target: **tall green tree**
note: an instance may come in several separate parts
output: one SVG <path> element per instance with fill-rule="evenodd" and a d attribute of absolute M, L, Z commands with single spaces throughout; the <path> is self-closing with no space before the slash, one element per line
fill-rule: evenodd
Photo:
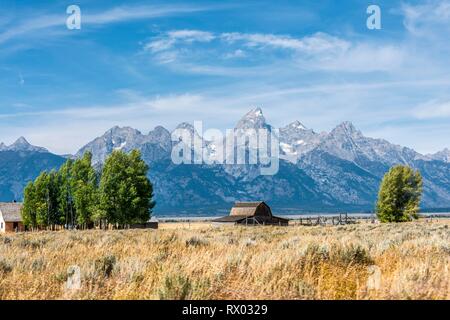
<path fill-rule="evenodd" d="M 398 166 L 392 167 L 384 177 L 381 183 L 376 208 L 377 215 L 381 222 L 400 222 L 409 221 L 417 217 L 422 193 L 423 185 L 422 178 L 419 171 L 415 171 L 411 168 L 407 166 Z"/>
<path fill-rule="evenodd" d="M 37 227 L 36 212 L 37 212 L 36 205 L 35 191 L 35 187 L 33 182 L 29 182 L 25 188 L 24 191 L 24 201 L 22 211 L 21 213 L 23 222 L 25 226 L 29 227 L 33 228 L 32 229 Z"/>
<path fill-rule="evenodd" d="M 59 198 L 59 208 L 61 215 L 61 219 L 60 223 L 69 226 L 73 226 L 76 221 L 76 214 L 73 202 L 72 181 L 72 172 L 73 160 L 69 159 L 60 167 L 59 174 L 60 183 Z"/>
<path fill-rule="evenodd" d="M 48 225 L 53 228 L 55 225 L 59 225 L 61 221 L 61 214 L 59 201 L 60 185 L 60 177 L 58 171 L 52 170 L 48 176 L 48 199 L 47 197 L 49 211 L 48 212 L 49 217 L 48 221 Z"/>
<path fill-rule="evenodd" d="M 146 222 L 150 217 L 153 208 L 155 204 L 153 200 L 153 187 L 147 176 L 149 168 L 142 159 L 139 151 L 135 150 L 129 154 L 119 151 L 114 151 L 107 159 L 103 168 L 99 189 L 100 195 L 100 217 L 111 223 L 116 223 L 122 226 L 128 224 Z"/>
<path fill-rule="evenodd" d="M 92 218 L 96 210 L 98 205 L 97 182 L 98 180 L 97 175 L 92 165 L 92 154 L 87 151 L 81 159 L 77 159 L 73 164 L 71 168 L 70 181 L 71 195 L 73 199 L 73 203 L 76 213 L 76 219 L 78 224 L 84 227 L 86 227 L 92 223 Z"/>
<path fill-rule="evenodd" d="M 42 172 L 36 179 L 34 184 L 35 186 L 35 197 L 36 219 L 36 223 L 38 227 L 46 227 L 48 224 L 48 216 L 49 218 L 48 211 L 49 207 L 48 198 L 48 172 Z"/>
<path fill-rule="evenodd" d="M 49 172 L 51 173 L 43 172 L 35 179 L 34 188 L 34 204 L 36 211 L 36 222 L 37 226 L 42 228 L 52 226 L 59 224 L 60 218 L 60 214 L 58 201 L 59 185 L 58 175 L 56 171 Z"/>
<path fill-rule="evenodd" d="M 156 203 L 153 199 L 154 195 L 153 190 L 153 186 L 148 177 L 149 167 L 141 157 L 141 153 L 137 150 L 133 150 L 129 155 L 130 165 L 129 169 L 130 171 L 130 177 L 132 188 L 132 194 L 133 196 L 131 200 L 132 206 L 132 215 L 133 221 L 140 222 L 147 222 L 152 214 L 152 211 Z"/>

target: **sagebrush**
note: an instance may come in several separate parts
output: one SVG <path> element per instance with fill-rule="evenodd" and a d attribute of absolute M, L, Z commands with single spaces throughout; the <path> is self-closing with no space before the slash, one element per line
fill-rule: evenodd
<path fill-rule="evenodd" d="M 322 227 L 293 226 L 287 227 L 233 227 L 215 228 L 207 224 L 190 225 L 172 224 L 159 230 L 126 230 L 104 231 L 98 230 L 42 232 L 0 235 L 0 299 L 449 299 L 450 221 L 428 222 L 421 221 L 398 224 L 364 224 Z M 66 289 L 70 266 L 78 266 L 81 271 L 81 289 Z M 374 267 L 379 271 L 380 279 L 372 279 Z M 367 286 L 369 282 L 378 286 Z"/>

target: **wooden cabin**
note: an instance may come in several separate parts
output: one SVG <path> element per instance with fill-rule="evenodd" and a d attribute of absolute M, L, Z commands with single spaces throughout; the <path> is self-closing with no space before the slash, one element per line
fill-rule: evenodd
<path fill-rule="evenodd" d="M 153 216 L 150 220 L 145 223 L 139 223 L 130 225 L 130 228 L 133 229 L 158 229 L 159 224 L 158 220 L 154 217 Z"/>
<path fill-rule="evenodd" d="M 289 220 L 284 218 L 273 216 L 270 208 L 265 202 L 261 201 L 259 202 L 237 202 L 231 210 L 230 215 L 221 218 L 215 219 L 212 222 L 215 224 L 252 225 L 273 225 L 288 226 Z"/>
<path fill-rule="evenodd" d="M 0 203 L 0 232 L 4 233 L 5 232 L 21 232 L 26 230 L 23 224 L 21 215 L 22 205 L 21 203 L 11 202 L 13 203 Z"/>

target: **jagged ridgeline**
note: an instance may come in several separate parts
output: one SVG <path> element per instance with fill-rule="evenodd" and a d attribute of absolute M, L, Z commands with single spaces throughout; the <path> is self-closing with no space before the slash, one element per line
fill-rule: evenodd
<path fill-rule="evenodd" d="M 79 158 L 87 151 L 92 152 L 94 167 L 100 168 L 109 154 L 116 150 L 130 151 L 136 149 L 141 150 L 143 160 L 150 166 L 149 176 L 154 186 L 155 199 L 158 204 L 155 209 L 155 213 L 194 214 L 214 214 L 227 209 L 235 201 L 266 200 L 276 212 L 323 211 L 373 211 L 380 182 L 384 174 L 395 164 L 405 164 L 421 171 L 424 182 L 423 208 L 450 208 L 450 151 L 446 149 L 433 155 L 423 155 L 409 148 L 392 144 L 385 140 L 366 137 L 350 122 L 344 122 L 328 133 L 317 133 L 297 120 L 279 129 L 280 153 L 280 167 L 278 173 L 272 176 L 259 175 L 259 167 L 252 165 L 174 165 L 171 160 L 172 141 L 170 132 L 160 125 L 146 135 L 132 128 L 114 127 L 82 148 L 74 157 Z M 41 148 L 32 147 L 22 139 L 12 146 L 0 148 L 0 201 L 21 200 L 23 188 L 29 180 L 33 179 L 44 169 L 58 168 L 65 161 L 64 157 L 56 156 Z M 261 109 L 257 108 L 247 113 L 236 125 L 236 129 L 261 128 L 272 128 L 266 121 Z M 205 141 L 206 149 L 212 153 L 216 148 L 216 141 Z M 191 124 L 181 123 L 178 127 L 195 131 Z"/>

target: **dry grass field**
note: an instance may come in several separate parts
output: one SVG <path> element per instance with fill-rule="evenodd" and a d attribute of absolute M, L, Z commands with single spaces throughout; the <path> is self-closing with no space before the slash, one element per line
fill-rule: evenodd
<path fill-rule="evenodd" d="M 186 224 L 163 224 L 159 230 L 87 231 L 59 231 L 0 235 L 0 299 L 450 299 L 450 221 L 418 222 L 399 224 L 359 224 L 343 226 L 315 227 L 298 226 L 282 227 L 231 227 L 215 228 L 206 223 Z M 81 276 L 81 287 L 67 288 L 67 281 L 75 278 L 68 270 L 72 266 L 78 266 Z"/>

